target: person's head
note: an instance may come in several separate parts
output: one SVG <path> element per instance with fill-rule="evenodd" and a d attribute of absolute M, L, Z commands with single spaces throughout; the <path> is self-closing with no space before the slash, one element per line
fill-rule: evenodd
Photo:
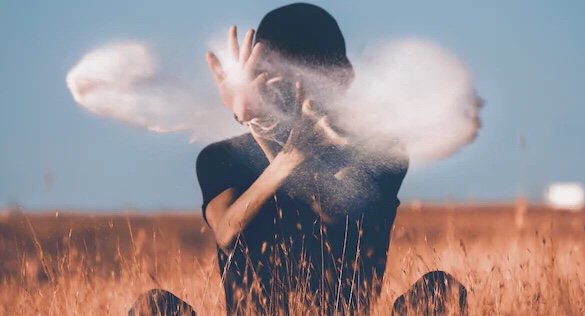
<path fill-rule="evenodd" d="M 274 9 L 264 16 L 257 29 L 254 43 L 262 43 L 270 49 L 277 52 L 286 58 L 308 65 L 317 65 L 323 67 L 327 67 L 343 69 L 351 69 L 351 64 L 346 55 L 345 41 L 341 31 L 335 19 L 325 10 L 315 5 L 303 3 L 295 3 Z"/>
<path fill-rule="evenodd" d="M 345 90 L 353 78 L 353 68 L 346 54 L 345 40 L 335 19 L 325 10 L 317 6 L 304 3 L 295 3 L 274 9 L 264 16 L 257 29 L 254 44 L 261 43 L 267 52 L 264 56 L 269 60 L 265 63 L 266 71 L 284 77 L 282 82 L 277 86 L 280 94 L 285 95 L 286 103 L 279 106 L 290 107 L 290 99 L 293 94 L 295 80 L 306 79 L 308 74 L 313 79 L 320 77 L 321 82 L 305 82 L 306 89 L 318 89 L 321 95 L 325 95 Z M 311 87 L 316 84 L 320 87 Z"/>
<path fill-rule="evenodd" d="M 264 16 L 257 29 L 253 45 L 260 43 L 264 46 L 261 63 L 257 72 L 267 72 L 269 76 L 279 76 L 283 79 L 270 87 L 269 91 L 265 91 L 267 99 L 272 101 L 264 105 L 275 111 L 276 117 L 257 123 L 251 124 L 252 131 L 259 135 L 283 143 L 289 131 L 295 120 L 295 81 L 301 81 L 310 98 L 315 102 L 314 108 L 325 110 L 328 106 L 327 102 L 331 102 L 348 88 L 354 74 L 352 65 L 346 55 L 345 41 L 341 31 L 335 19 L 325 10 L 317 6 L 304 3 L 295 3 L 274 9 Z"/>

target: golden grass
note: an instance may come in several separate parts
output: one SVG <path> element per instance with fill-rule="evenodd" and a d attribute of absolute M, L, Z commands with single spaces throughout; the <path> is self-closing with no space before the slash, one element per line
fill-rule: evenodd
<path fill-rule="evenodd" d="M 223 315 L 224 296 L 216 263 L 212 237 L 199 216 L 194 211 L 192 215 L 93 215 L 48 213 L 40 215 L 13 213 L 0 216 L 0 315 L 124 315 L 140 293 L 153 288 L 162 288 L 172 292 L 194 306 L 199 315 Z M 583 266 L 585 262 L 585 215 L 580 213 L 553 212 L 537 206 L 529 206 L 524 219 L 518 222 L 513 205 L 476 205 L 444 206 L 401 206 L 393 234 L 387 271 L 380 301 L 372 309 L 373 314 L 388 315 L 394 300 L 422 275 L 431 270 L 440 269 L 451 273 L 465 285 L 469 292 L 469 307 L 471 315 L 585 315 L 585 279 Z"/>

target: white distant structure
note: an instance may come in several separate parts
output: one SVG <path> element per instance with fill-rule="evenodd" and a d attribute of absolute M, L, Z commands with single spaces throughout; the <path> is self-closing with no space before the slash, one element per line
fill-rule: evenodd
<path fill-rule="evenodd" d="M 545 192 L 545 198 L 547 203 L 552 207 L 556 209 L 560 209 L 576 211 L 582 211 L 585 207 L 585 190 L 583 184 L 574 182 L 568 182 L 566 183 L 553 183 L 548 186 Z"/>

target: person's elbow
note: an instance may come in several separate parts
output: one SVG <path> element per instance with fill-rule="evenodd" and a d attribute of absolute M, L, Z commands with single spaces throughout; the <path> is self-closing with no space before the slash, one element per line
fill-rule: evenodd
<path fill-rule="evenodd" d="M 237 222 L 232 209 L 232 205 L 237 198 L 237 192 L 233 189 L 228 189 L 215 197 L 206 207 L 207 221 L 214 235 L 218 247 L 223 250 L 226 254 L 230 254 L 234 249 L 237 237 L 241 230 L 234 227 L 233 222 Z"/>
<path fill-rule="evenodd" d="M 237 239 L 237 236 L 233 234 L 221 233 L 222 232 L 215 233 L 215 230 L 214 233 L 217 245 L 226 255 L 231 255 L 235 248 L 236 243 Z"/>
<path fill-rule="evenodd" d="M 236 233 L 230 226 L 225 219 L 226 212 L 221 212 L 210 205 L 207 210 L 208 223 L 214 235 L 216 243 L 221 250 L 228 255 L 232 253 L 235 247 L 236 239 Z"/>

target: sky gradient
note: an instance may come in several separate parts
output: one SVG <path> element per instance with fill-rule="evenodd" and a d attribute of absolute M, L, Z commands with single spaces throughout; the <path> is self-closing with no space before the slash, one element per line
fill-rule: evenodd
<path fill-rule="evenodd" d="M 0 3 L 0 159 L 0 209 L 20 203 L 27 209 L 63 208 L 97 210 L 115 210 L 129 207 L 146 210 L 165 208 L 180 209 L 199 209 L 201 200 L 195 173 L 195 158 L 205 143 L 188 144 L 189 133 L 159 134 L 128 126 L 93 115 L 75 103 L 65 85 L 66 73 L 88 49 L 116 40 L 144 40 L 151 44 L 171 65 L 192 76 L 202 76 L 211 83 L 212 78 L 205 68 L 206 41 L 232 24 L 254 28 L 264 14 L 287 1 L 213 1 L 203 4 L 199 1 L 141 1 L 139 6 L 108 0 L 83 4 L 79 1 L 29 2 L 7 0 Z M 366 45 L 384 40 L 414 35 L 437 42 L 464 60 L 475 76 L 479 93 L 488 102 L 482 112 L 483 126 L 477 141 L 449 159 L 409 172 L 399 196 L 404 201 L 416 198 L 443 202 L 449 194 L 458 200 L 509 200 L 522 193 L 539 200 L 547 183 L 559 181 L 585 181 L 585 1 L 576 1 L 368 1 L 311 1 L 327 9 L 338 21 L 345 36 L 349 54 L 358 54 Z M 47 186 L 47 174 L 52 177 L 53 185 Z"/>

